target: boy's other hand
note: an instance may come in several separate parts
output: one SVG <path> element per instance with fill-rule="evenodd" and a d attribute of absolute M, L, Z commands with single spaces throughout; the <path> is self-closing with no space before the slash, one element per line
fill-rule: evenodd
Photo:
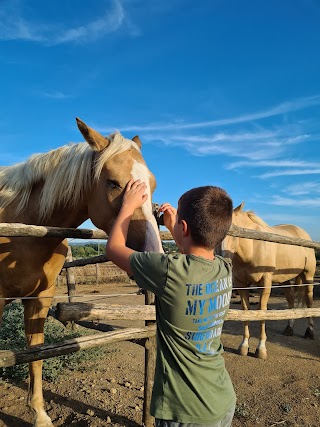
<path fill-rule="evenodd" d="M 164 203 L 160 206 L 159 211 L 164 213 L 163 214 L 164 225 L 170 230 L 171 234 L 172 234 L 175 223 L 176 222 L 177 210 L 172 206 L 168 203 Z"/>
<path fill-rule="evenodd" d="M 139 180 L 134 181 L 132 178 L 128 183 L 125 190 L 122 202 L 122 207 L 129 209 L 133 213 L 135 209 L 141 207 L 148 198 L 148 194 L 146 192 L 147 185 Z"/>

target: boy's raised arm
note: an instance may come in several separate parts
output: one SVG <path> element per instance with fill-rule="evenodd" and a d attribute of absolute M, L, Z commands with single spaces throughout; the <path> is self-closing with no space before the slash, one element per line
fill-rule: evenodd
<path fill-rule="evenodd" d="M 163 203 L 160 207 L 158 211 L 163 212 L 163 216 L 164 224 L 168 230 L 169 230 L 175 240 L 174 231 L 174 226 L 176 222 L 177 210 L 173 206 L 168 203 Z"/>
<path fill-rule="evenodd" d="M 132 274 L 129 257 L 134 251 L 125 245 L 126 243 L 129 225 L 131 218 L 135 209 L 141 206 L 146 201 L 148 197 L 145 193 L 146 188 L 146 184 L 138 180 L 136 181 L 130 180 L 126 188 L 123 199 L 121 208 L 110 233 L 106 246 L 106 256 L 118 266 L 129 274 Z"/>

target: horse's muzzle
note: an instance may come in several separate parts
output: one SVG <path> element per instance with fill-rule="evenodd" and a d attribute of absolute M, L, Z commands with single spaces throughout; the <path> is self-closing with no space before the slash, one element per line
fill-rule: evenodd
<path fill-rule="evenodd" d="M 154 215 L 158 226 L 162 225 L 162 226 L 164 225 L 164 221 L 163 214 L 161 215 L 159 211 L 159 205 L 157 204 L 153 204 L 153 215 Z"/>

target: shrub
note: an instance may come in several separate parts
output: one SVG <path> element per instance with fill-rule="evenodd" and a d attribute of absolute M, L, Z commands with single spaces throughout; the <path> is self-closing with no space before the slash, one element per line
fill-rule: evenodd
<path fill-rule="evenodd" d="M 240 418 L 248 418 L 249 416 L 249 411 L 246 404 L 244 403 L 242 404 L 240 404 L 236 405 L 235 412 L 234 416 L 239 419 Z"/>
<path fill-rule="evenodd" d="M 0 346 L 2 350 L 20 350 L 26 348 L 26 340 L 24 332 L 23 317 L 23 306 L 19 303 L 12 303 L 4 308 L 4 310 L 2 326 L 0 330 Z M 85 362 L 93 362 L 98 359 L 102 358 L 105 354 L 105 348 L 100 347 L 90 349 L 81 351 L 44 360 L 43 373 L 43 379 L 50 381 L 54 381 L 62 374 L 65 369 L 74 370 L 81 367 Z M 50 317 L 46 319 L 44 333 L 45 331 L 45 344 L 52 344 L 84 335 L 92 334 L 93 332 L 89 330 L 80 329 L 74 332 L 67 329 L 58 321 Z M 28 364 L 22 364 L 11 367 L 0 368 L 0 377 L 5 379 L 25 379 L 28 375 Z M 90 364 L 86 363 L 86 368 L 90 368 Z"/>

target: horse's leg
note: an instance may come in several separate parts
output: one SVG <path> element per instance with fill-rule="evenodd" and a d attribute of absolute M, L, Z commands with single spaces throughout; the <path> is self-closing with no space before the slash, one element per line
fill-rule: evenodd
<path fill-rule="evenodd" d="M 23 300 L 24 308 L 24 315 L 25 329 L 28 347 L 33 347 L 44 343 L 44 323 L 51 304 L 54 291 L 54 286 L 51 286 L 49 289 L 39 294 L 40 299 Z M 33 362 L 29 363 L 29 382 L 28 403 L 34 413 L 34 422 L 33 427 L 53 427 L 50 417 L 47 414 L 44 408 L 43 392 L 42 387 L 42 372 L 43 360 Z"/>
<path fill-rule="evenodd" d="M 249 340 L 250 336 L 249 325 L 249 321 L 244 321 L 243 324 L 243 339 L 238 349 L 239 354 L 243 356 L 247 356 L 249 349 Z M 238 290 L 240 296 L 241 304 L 243 310 L 249 310 L 250 308 L 249 295 L 249 289 L 242 289 L 237 287 L 236 289 Z"/>
<path fill-rule="evenodd" d="M 295 298 L 295 293 L 293 287 L 289 286 L 284 288 L 285 292 L 285 296 L 288 303 L 288 308 L 293 310 L 294 306 Z M 293 328 L 295 321 L 295 319 L 289 319 L 286 327 L 283 332 L 283 335 L 289 336 L 293 336 Z M 290 285 L 290 281 L 286 281 L 288 282 L 284 282 L 284 285 Z M 297 280 L 296 283 L 297 285 Z"/>
<path fill-rule="evenodd" d="M 312 281 L 305 280 L 304 284 L 305 283 L 307 283 L 307 286 L 304 286 L 305 292 L 305 294 L 306 304 L 308 308 L 311 308 L 313 304 L 313 287 L 314 289 L 313 281 L 313 279 L 311 284 L 310 282 Z M 304 338 L 314 340 L 314 322 L 313 317 L 309 317 L 308 320 L 308 325 L 305 333 Z"/>
<path fill-rule="evenodd" d="M 266 310 L 271 291 L 272 280 L 270 275 L 266 275 L 258 282 L 258 286 L 261 287 L 260 291 L 260 295 L 259 310 Z M 259 343 L 256 350 L 255 354 L 258 358 L 263 360 L 267 359 L 266 341 L 267 339 L 265 324 L 264 320 L 260 322 L 260 332 Z"/>

